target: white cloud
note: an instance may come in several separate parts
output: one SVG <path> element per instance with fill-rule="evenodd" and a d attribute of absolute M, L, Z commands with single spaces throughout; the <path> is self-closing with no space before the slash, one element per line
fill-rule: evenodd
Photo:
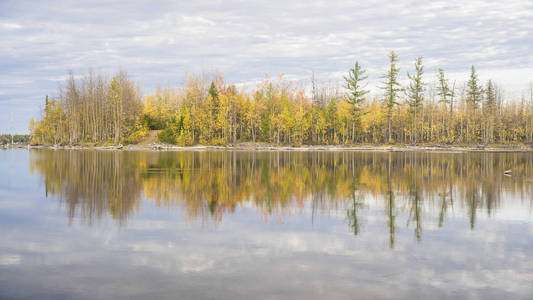
<path fill-rule="evenodd" d="M 48 78 L 58 78 L 70 70 L 83 73 L 89 68 L 111 72 L 120 67 L 125 69 L 149 91 L 158 84 L 176 84 L 184 81 L 185 74 L 214 68 L 235 83 L 258 80 L 266 73 L 273 75 L 284 73 L 295 78 L 309 78 L 312 70 L 317 76 L 326 80 L 339 80 L 340 76 L 329 78 L 327 74 L 343 74 L 357 58 L 369 71 L 370 80 L 376 81 L 387 62 L 387 52 L 395 49 L 400 55 L 402 74 L 410 68 L 415 57 L 421 55 L 425 57 L 428 70 L 439 66 L 448 71 L 466 74 L 470 65 L 475 64 L 481 74 L 485 72 L 496 81 L 509 81 L 507 70 L 513 69 L 529 76 L 512 76 L 512 89 L 523 89 L 533 79 L 532 30 L 530 23 L 533 7 L 530 1 L 441 1 L 419 4 L 412 1 L 376 1 L 360 3 L 349 1 L 244 1 L 227 1 L 185 2 L 163 1 L 148 4 L 143 1 L 113 2 L 76 1 L 37 3 L 6 1 L 0 3 L 0 33 L 2 40 L 0 47 L 0 91 L 0 115 L 13 110 L 17 115 L 17 130 L 26 131 L 28 118 L 37 115 L 37 108 L 44 96 L 56 90 L 59 82 Z M 6 102 L 17 98 L 31 99 L 33 113 L 22 115 L 22 110 Z M 23 80 L 32 82 L 24 85 L 16 84 Z M 7 129 L 2 121 L 0 132 Z"/>
<path fill-rule="evenodd" d="M 15 265 L 19 265 L 21 262 L 21 256 L 17 254 L 13 255 L 0 255 L 0 266 Z"/>
<path fill-rule="evenodd" d="M 23 27 L 19 24 L 15 23 L 0 23 L 0 28 L 5 29 L 20 29 Z"/>

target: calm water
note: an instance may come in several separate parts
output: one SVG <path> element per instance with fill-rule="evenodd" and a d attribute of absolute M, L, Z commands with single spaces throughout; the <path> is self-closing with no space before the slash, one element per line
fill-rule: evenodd
<path fill-rule="evenodd" d="M 463 154 L 339 152 L 144 152 L 0 150 L 0 299 L 266 299 L 289 298 L 315 299 L 392 298 L 452 298 L 507 299 L 533 298 L 533 153 L 485 153 Z M 503 175 L 508 168 L 512 170 L 512 176 Z"/>

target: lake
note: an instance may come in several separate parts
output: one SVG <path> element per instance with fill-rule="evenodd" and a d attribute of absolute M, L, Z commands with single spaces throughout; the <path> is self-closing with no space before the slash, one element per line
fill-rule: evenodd
<path fill-rule="evenodd" d="M 465 153 L 292 151 L 280 152 L 212 151 L 168 152 L 72 150 L 2 150 L 0 154 L 0 299 L 288 299 L 420 298 L 533 299 L 533 153 Z"/>

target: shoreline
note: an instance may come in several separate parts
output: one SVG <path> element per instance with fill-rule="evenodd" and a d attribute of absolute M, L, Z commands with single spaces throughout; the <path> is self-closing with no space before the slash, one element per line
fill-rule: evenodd
<path fill-rule="evenodd" d="M 11 145 L 1 145 L 0 149 L 29 149 L 68 150 L 95 150 L 128 151 L 232 151 L 294 151 L 298 152 L 313 151 L 332 151 L 330 152 L 353 151 L 388 152 L 438 152 L 453 153 L 476 152 L 533 152 L 533 147 L 525 145 L 424 145 L 325 145 L 313 145 L 291 146 L 260 144 L 251 144 L 245 143 L 225 146 L 206 146 L 202 145 L 188 146 L 181 146 L 161 144 L 114 146 L 54 146 L 32 145 L 17 144 Z"/>

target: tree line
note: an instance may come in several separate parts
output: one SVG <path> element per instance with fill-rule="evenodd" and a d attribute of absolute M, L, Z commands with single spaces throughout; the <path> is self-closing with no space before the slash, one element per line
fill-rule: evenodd
<path fill-rule="evenodd" d="M 0 134 L 0 145 L 13 144 L 28 144 L 30 141 L 30 136 L 28 135 L 14 134 Z"/>
<path fill-rule="evenodd" d="M 519 102 L 504 98 L 503 89 L 492 81 L 481 82 L 475 67 L 471 67 L 469 79 L 461 85 L 450 81 L 443 69 L 438 69 L 437 76 L 431 79 L 424 77 L 423 57 L 416 58 L 411 71 L 406 73 L 407 84 L 402 85 L 397 53 L 391 52 L 388 57 L 389 63 L 379 83 L 382 94 L 370 97 L 365 69 L 357 61 L 344 78 L 344 86 L 317 84 L 313 76 L 311 93 L 304 87 L 285 80 L 265 77 L 255 89 L 239 88 L 224 81 L 223 77 L 190 76 L 182 87 L 157 88 L 155 92 L 142 96 L 138 87 L 125 72 L 119 72 L 109 80 L 92 72 L 79 78 L 71 74 L 66 83 L 59 89 L 58 98 L 46 99 L 41 119 L 29 121 L 33 144 L 55 144 L 72 145 L 134 143 L 141 141 L 151 130 L 158 130 L 159 142 L 184 146 L 193 144 L 222 145 L 244 142 L 297 145 L 306 144 L 387 144 L 391 143 L 414 144 L 422 143 L 445 144 L 486 144 L 533 143 L 533 85 L 529 98 L 522 96 Z"/>

